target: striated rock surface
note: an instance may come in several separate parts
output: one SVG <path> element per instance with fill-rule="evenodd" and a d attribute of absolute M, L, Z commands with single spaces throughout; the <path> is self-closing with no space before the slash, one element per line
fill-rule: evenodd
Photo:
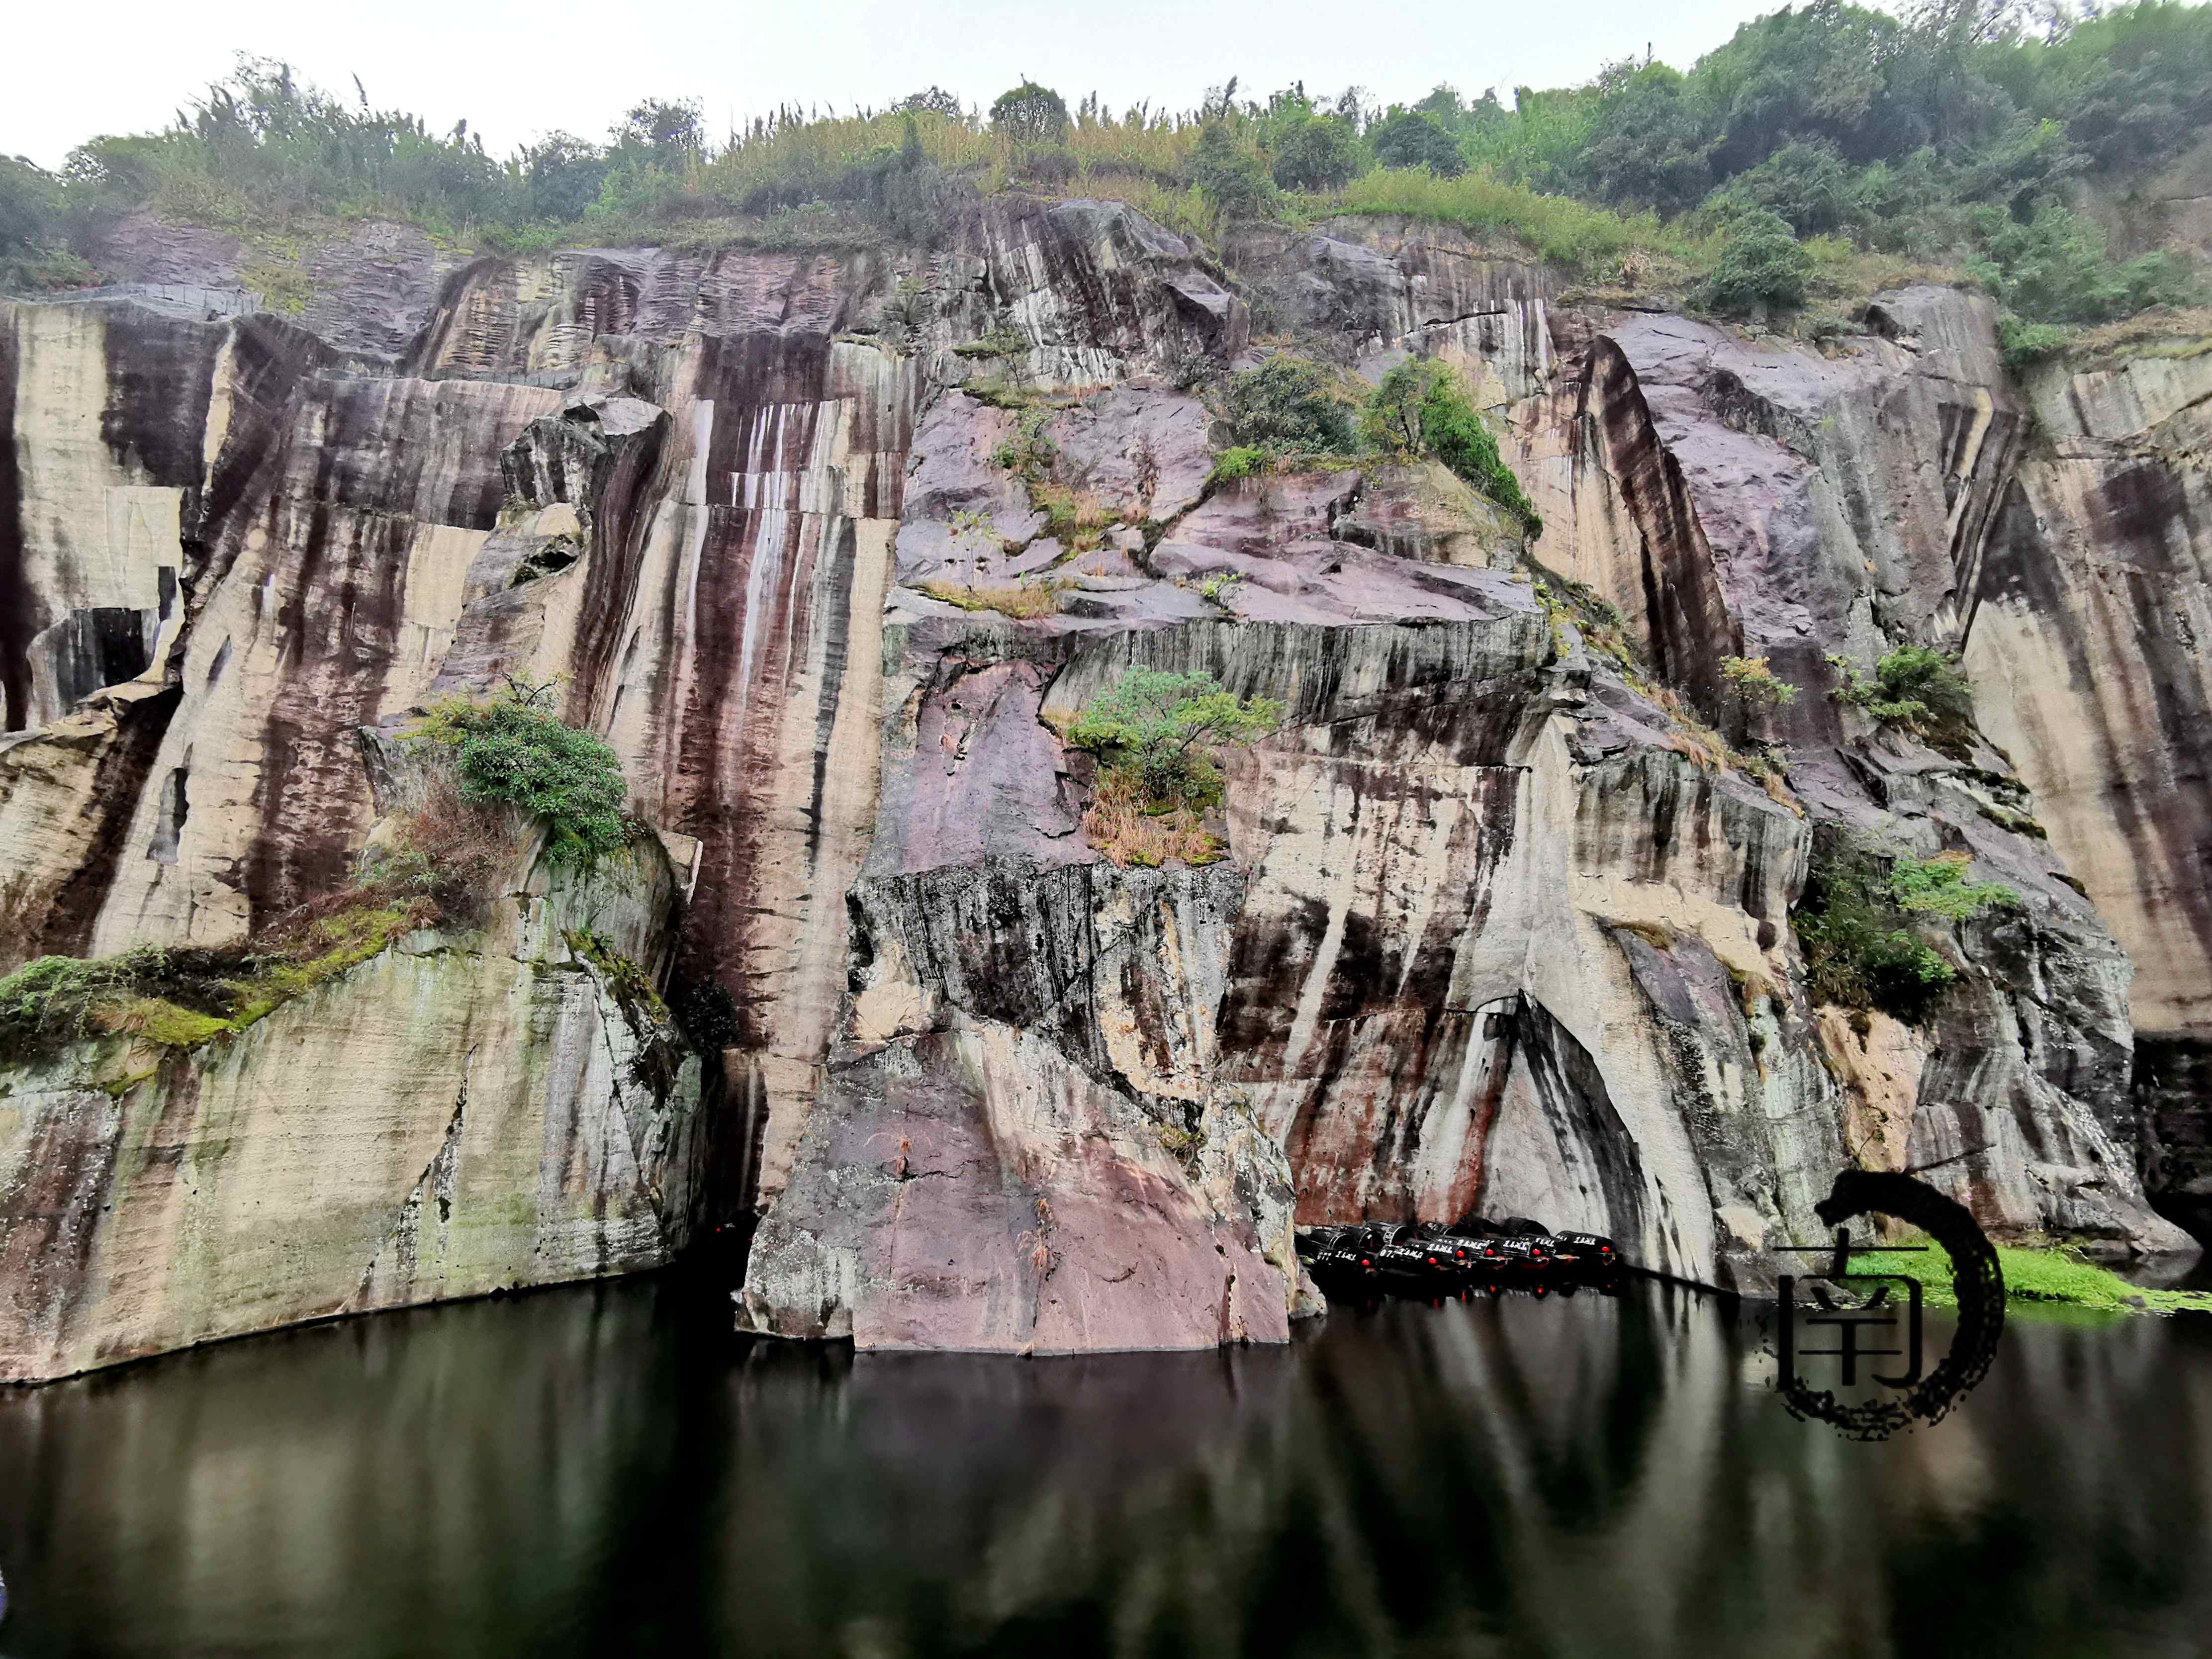
<path fill-rule="evenodd" d="M 2147 1170 L 2161 1208 L 2203 1236 L 2212 1219 L 2212 1167 L 2206 1163 L 2207 1060 L 2212 1058 L 2212 787 L 2205 738 L 2212 698 L 2203 643 L 2212 628 L 2212 495 L 2205 469 L 2212 439 L 2212 377 L 2199 339 L 2173 339 L 2104 367 L 2039 370 L 2027 385 L 2042 437 L 2008 484 L 1983 572 L 1967 661 L 1998 694 L 1985 700 L 1984 726 L 2035 789 L 2040 820 L 2136 965 L 2131 998 Z"/>
<path fill-rule="evenodd" d="M 1884 295 L 1830 351 L 1558 297 L 1547 272 L 1440 228 L 1376 219 L 1239 234 L 1223 270 L 1122 204 L 1003 198 L 963 212 L 939 251 L 678 253 L 646 247 L 470 260 L 376 226 L 310 251 L 313 295 L 292 321 L 252 313 L 252 258 L 228 238 L 132 222 L 108 259 L 137 297 L 4 309 L 0 329 L 0 963 L 150 945 L 227 945 L 337 884 L 376 818 L 392 733 L 430 696 L 558 680 L 564 715 L 614 744 L 640 811 L 683 849 L 665 904 L 624 937 L 707 1050 L 700 1091 L 637 1097 L 595 971 L 521 911 L 477 942 L 418 939 L 111 1097 L 91 1056 L 0 1080 L 13 1374 L 34 1376 L 289 1319 L 649 1264 L 703 1224 L 758 1221 L 738 1316 L 760 1332 L 1030 1353 L 1275 1340 L 1313 1303 L 1290 1247 L 1291 1222 L 1516 1212 L 1612 1233 L 1654 1268 L 1755 1291 L 1841 1164 L 1924 1165 L 1992 1227 L 2152 1250 L 2185 1243 L 2145 1195 L 2198 1184 L 2207 951 L 2200 665 L 2204 359 L 2174 353 L 2014 385 L 1982 302 L 1931 288 Z M 1438 467 L 1395 465 L 1209 484 L 1218 429 L 1193 375 L 1254 360 L 1249 306 L 1369 376 L 1413 353 L 1465 372 L 1547 526 L 1535 539 Z M 1219 863 L 1120 867 L 1085 830 L 1092 767 L 1056 735 L 1085 700 L 1133 665 L 1200 672 L 1286 706 L 1282 729 L 1230 763 Z M 1814 855 L 1845 835 L 1924 857 L 1960 853 L 2021 898 L 1950 931 L 1958 982 L 1921 1029 L 1815 1006 L 1789 919 Z M 313 1194 L 225 1279 L 165 1194 L 90 1225 L 85 1207 L 145 1146 L 190 1147 L 212 1110 L 233 1114 L 210 1216 L 273 1192 Z M 1978 684 L 1981 741 L 1939 753 L 1835 702 L 1838 671 L 1907 641 L 1960 647 Z M 1761 655 L 1802 694 L 1765 713 L 1736 702 L 1723 665 Z M 269 1104 L 300 1055 L 350 1084 L 314 1094 L 313 1133 Z M 1761 786 L 1727 750 L 1787 744 L 1787 785 Z"/>
<path fill-rule="evenodd" d="M 125 1036 L 73 1046 L 52 1061 L 8 1072 L 0 1121 L 0 1382 L 49 1377 L 291 1322 L 662 1266 L 688 1241 L 699 1156 L 698 1066 L 662 1017 L 566 938 L 587 925 L 650 959 L 678 892 L 667 860 L 648 842 L 621 874 L 584 887 L 538 873 L 497 906 L 484 933 L 418 933 L 276 1009 L 242 1031 L 186 1052 Z"/>

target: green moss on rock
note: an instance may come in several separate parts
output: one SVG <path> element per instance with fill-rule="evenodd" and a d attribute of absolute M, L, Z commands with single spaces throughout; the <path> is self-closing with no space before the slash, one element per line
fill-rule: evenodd
<path fill-rule="evenodd" d="M 40 957 L 0 981 L 0 1064 L 30 1064 L 51 1057 L 74 1042 L 121 1036 L 185 1052 L 246 1029 L 277 1008 L 380 952 L 425 921 L 422 906 L 362 902 L 300 922 L 280 945 L 221 950 L 142 948 L 106 958 Z"/>
<path fill-rule="evenodd" d="M 2064 1304 L 2106 1312 L 2212 1312 L 2212 1292 L 2160 1289 L 2134 1285 L 2069 1246 L 1996 1245 L 2008 1300 Z M 1939 1249 L 1854 1253 L 1854 1271 L 1908 1277 L 1922 1284 L 1926 1304 L 1938 1308 L 1957 1305 L 1951 1261 Z M 1928 1242 L 1917 1237 L 1892 1242 L 1917 1245 Z"/>

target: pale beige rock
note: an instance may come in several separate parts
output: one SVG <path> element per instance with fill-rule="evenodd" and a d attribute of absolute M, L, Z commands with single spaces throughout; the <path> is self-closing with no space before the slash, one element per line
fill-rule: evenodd
<path fill-rule="evenodd" d="M 2136 968 L 2130 1001 L 2135 1024 L 2148 1033 L 2201 1038 L 2212 1034 L 2212 907 L 2207 902 L 2202 829 L 2211 821 L 2195 747 L 2212 686 L 2198 642 L 2212 635 L 2212 545 L 2203 527 L 2212 509 L 2201 422 L 2210 358 L 2148 358 L 2087 374 L 2046 373 L 2035 382 L 2039 410 L 2060 437 L 2023 466 L 2006 522 L 2006 556 L 1993 565 L 1967 645 L 1966 664 L 1989 691 L 1980 704 L 1990 736 L 2015 757 L 2057 853 L 2127 947 Z"/>
<path fill-rule="evenodd" d="M 50 1066 L 9 1073 L 0 1097 L 0 1382 L 44 1378 L 298 1321 L 635 1270 L 664 1264 L 688 1237 L 699 1135 L 697 1061 L 687 1059 L 659 1086 L 643 1082 L 642 1050 L 672 1036 L 561 942 L 560 918 L 592 919 L 617 937 L 653 941 L 672 878 L 658 854 L 599 898 L 557 882 L 526 909 L 553 906 L 555 926 L 533 928 L 545 951 L 527 960 L 483 946 L 514 926 L 496 917 L 489 936 L 416 935 L 279 1008 L 244 1031 L 185 1054 L 121 1038 L 76 1047 Z"/>
<path fill-rule="evenodd" d="M 28 727 L 44 725 L 66 714 L 86 690 L 66 636 L 75 614 L 105 609 L 136 611 L 148 660 L 158 664 L 182 623 L 181 489 L 156 481 L 135 455 L 119 455 L 102 428 L 109 406 L 106 318 L 98 307 L 0 306 L 0 328 L 12 329 L 16 362 L 15 425 L 22 573 L 33 613 Z"/>
<path fill-rule="evenodd" d="M 1909 1167 L 1911 1137 L 1922 1077 L 1931 1043 L 1925 1035 L 1878 1011 L 1848 1011 L 1831 1006 L 1820 1009 L 1816 1024 L 1822 1051 L 1844 1090 L 1844 1133 L 1846 1145 L 1860 1168 L 1897 1171 Z"/>
<path fill-rule="evenodd" d="M 0 969 L 10 969 L 38 954 L 76 954 L 88 945 L 94 921 L 83 875 L 129 850 L 125 836 L 140 782 L 149 766 L 177 696 L 172 689 L 141 681 L 95 694 L 73 712 L 0 744 Z"/>
<path fill-rule="evenodd" d="M 2050 437 L 2120 441 L 2140 436 L 2212 398 L 2212 353 L 2199 351 L 2184 357 L 2145 354 L 2109 368 L 2073 371 L 2059 362 L 2031 375 L 2028 383 L 2039 416 Z"/>
<path fill-rule="evenodd" d="M 707 848 L 708 913 L 729 915 L 730 933 L 700 948 L 700 967 L 724 969 L 747 989 L 754 1038 L 725 1059 L 760 1155 L 745 1179 L 765 1199 L 780 1188 L 806 1109 L 815 1097 L 844 981 L 845 888 L 858 872 L 874 814 L 883 605 L 889 581 L 903 448 L 879 447 L 878 437 L 908 432 L 915 389 L 913 365 L 870 348 L 838 343 L 826 359 L 829 396 L 817 403 L 725 409 L 708 399 L 678 408 L 666 474 L 684 481 L 675 498 L 663 500 L 644 538 L 635 611 L 621 629 L 621 663 L 599 705 L 610 738 L 656 818 L 678 825 L 742 801 L 742 837 L 720 836 Z M 739 458 L 742 469 L 712 471 L 710 455 Z M 728 611 L 705 608 L 718 594 Z"/>

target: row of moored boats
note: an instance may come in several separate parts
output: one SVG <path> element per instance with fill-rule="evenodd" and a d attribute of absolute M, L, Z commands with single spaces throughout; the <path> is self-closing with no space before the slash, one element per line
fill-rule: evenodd
<path fill-rule="evenodd" d="M 1296 1248 L 1318 1287 L 1330 1297 L 1357 1300 L 1388 1293 L 1433 1298 L 1481 1290 L 1494 1295 L 1521 1290 L 1540 1294 L 1611 1282 L 1626 1266 L 1613 1239 L 1583 1231 L 1553 1232 L 1536 1221 L 1518 1216 L 1498 1221 L 1470 1216 L 1456 1223 L 1369 1223 L 1299 1229 Z"/>

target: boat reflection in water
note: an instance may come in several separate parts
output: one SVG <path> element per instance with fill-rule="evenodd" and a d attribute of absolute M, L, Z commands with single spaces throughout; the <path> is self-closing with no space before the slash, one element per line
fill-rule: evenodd
<path fill-rule="evenodd" d="M 666 1650 L 756 1655 L 1018 1653 L 1723 1655 L 2193 1653 L 2212 1629 L 2212 1321 L 2015 1322 L 1990 1378 L 1942 1425 L 1865 1446 L 1790 1418 L 1765 1382 L 1759 1331 L 1711 1299 L 1632 1278 L 1612 1294 L 1509 1295 L 1340 1309 L 1285 1348 L 1032 1361 L 745 1344 L 727 1334 L 726 1304 L 664 1279 L 397 1315 L 233 1345 L 0 1400 L 0 1561 L 15 1596 L 0 1653 L 577 1654 Z"/>

